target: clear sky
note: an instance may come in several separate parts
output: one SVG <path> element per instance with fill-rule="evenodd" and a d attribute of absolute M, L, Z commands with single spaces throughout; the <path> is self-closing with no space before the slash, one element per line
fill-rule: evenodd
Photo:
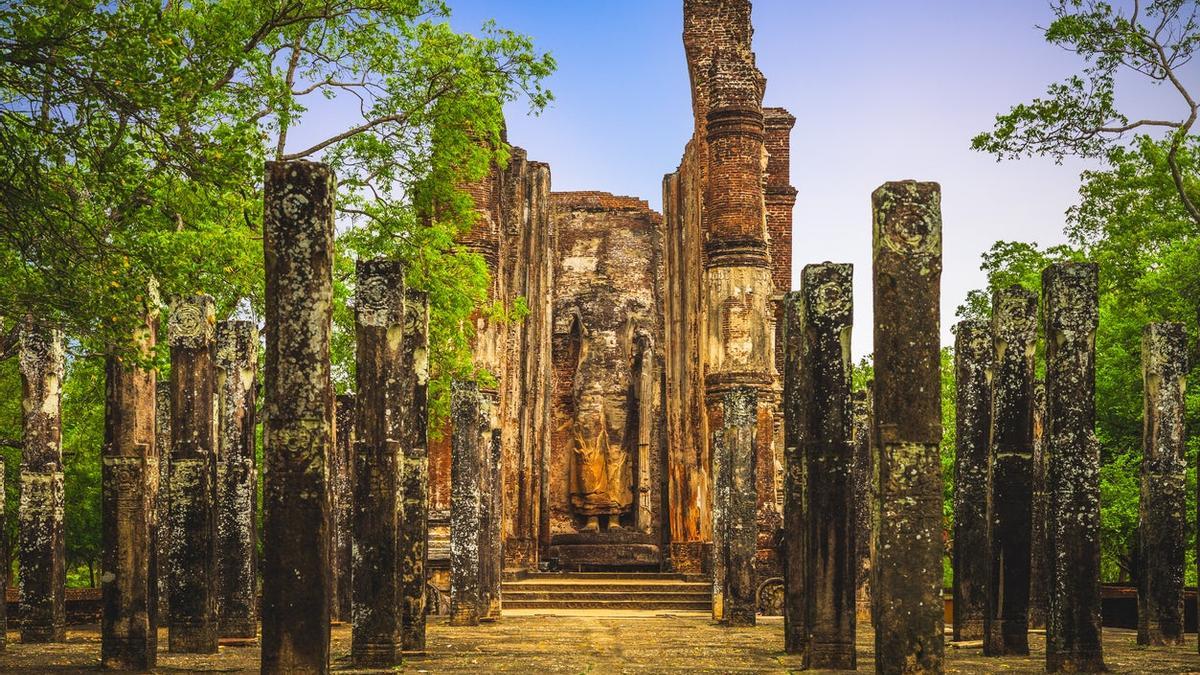
<path fill-rule="evenodd" d="M 1000 162 L 968 148 L 972 135 L 990 128 L 994 115 L 1044 92 L 1046 85 L 1079 71 L 1079 58 L 1045 42 L 1039 29 L 1052 19 L 1047 0 L 856 0 L 836 3 L 811 0 L 758 0 L 753 4 L 754 48 L 767 81 L 765 105 L 786 107 L 798 118 L 792 137 L 792 183 L 798 190 L 793 233 L 793 285 L 804 264 L 826 260 L 855 263 L 855 357 L 871 352 L 870 192 L 884 181 L 909 178 L 939 181 L 943 187 L 944 269 L 942 280 L 942 343 L 949 344 L 956 310 L 968 291 L 984 284 L 978 258 L 997 239 L 1033 240 L 1043 244 L 1061 243 L 1064 211 L 1075 202 L 1083 161 L 1060 164 L 1040 158 Z M 487 19 L 532 37 L 538 48 L 553 53 L 559 67 L 548 83 L 558 100 L 541 117 L 529 117 L 525 101 L 509 106 L 509 142 L 527 149 L 530 158 L 550 163 L 554 190 L 593 189 L 638 196 L 661 208 L 661 176 L 675 169 L 692 128 L 690 93 L 682 43 L 682 0 L 449 0 L 456 29 L 474 31 Z M 1118 105 L 1160 117 L 1180 111 L 1170 92 L 1125 77 L 1118 90 Z"/>

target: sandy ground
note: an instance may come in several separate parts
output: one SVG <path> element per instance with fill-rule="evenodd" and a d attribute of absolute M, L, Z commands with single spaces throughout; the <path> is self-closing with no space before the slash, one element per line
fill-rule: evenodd
<path fill-rule="evenodd" d="M 474 627 L 449 627 L 443 619 L 434 619 L 429 626 L 427 655 L 408 658 L 397 671 L 419 673 L 516 672 L 537 673 L 652 673 L 669 672 L 720 673 L 740 672 L 785 673 L 797 670 L 797 659 L 782 652 L 782 620 L 766 617 L 755 628 L 731 629 L 715 625 L 704 616 L 633 615 L 589 612 L 576 616 L 508 616 L 498 622 Z M 22 645 L 16 632 L 10 630 L 7 653 L 0 655 L 0 671 L 14 673 L 70 673 L 95 671 L 99 652 L 98 626 L 79 626 L 69 630 L 67 643 L 52 645 Z M 1134 631 L 1108 628 L 1105 633 L 1106 662 L 1113 673 L 1200 673 L 1200 661 L 1195 636 L 1189 634 L 1186 646 L 1150 649 L 1136 646 Z M 1024 658 L 985 659 L 978 644 L 947 644 L 946 673 L 1041 673 L 1045 642 L 1040 634 L 1032 635 L 1032 656 Z M 258 672 L 258 647 L 222 647 L 219 654 L 202 656 L 159 653 L 157 672 Z M 349 663 L 350 626 L 336 624 L 332 630 L 334 670 L 342 672 L 382 672 L 353 670 Z M 859 671 L 872 672 L 870 630 L 859 632 Z M 166 631 L 161 632 L 160 645 L 166 645 Z"/>

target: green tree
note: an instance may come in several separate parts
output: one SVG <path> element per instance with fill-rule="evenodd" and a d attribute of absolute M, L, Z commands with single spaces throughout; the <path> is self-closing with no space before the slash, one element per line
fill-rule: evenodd
<path fill-rule="evenodd" d="M 1195 175 L 1186 172 L 1181 154 L 1200 112 L 1200 103 L 1184 83 L 1181 68 L 1189 62 L 1200 45 L 1200 6 L 1192 0 L 1161 0 L 1118 2 L 1099 0 L 1054 0 L 1051 4 L 1055 19 L 1043 32 L 1048 42 L 1078 54 L 1085 64 L 1081 73 L 1049 86 L 1046 96 L 1013 107 L 1008 113 L 998 115 L 993 131 L 979 134 L 972 141 L 972 148 L 994 154 L 997 158 L 1047 155 L 1059 160 L 1069 155 L 1091 158 L 1104 158 L 1128 132 L 1162 130 L 1166 151 L 1165 158 L 1175 195 L 1194 226 L 1200 226 L 1200 209 L 1193 194 Z M 1152 83 L 1169 86 L 1177 95 L 1180 108 L 1159 118 L 1130 118 L 1116 107 L 1116 82 L 1120 73 L 1135 73 Z"/>

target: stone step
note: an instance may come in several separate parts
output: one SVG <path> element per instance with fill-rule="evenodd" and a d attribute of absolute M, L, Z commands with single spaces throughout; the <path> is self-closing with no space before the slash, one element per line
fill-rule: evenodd
<path fill-rule="evenodd" d="M 608 591 L 604 592 L 575 590 L 569 591 L 545 591 L 511 590 L 505 589 L 502 593 L 503 602 L 530 600 L 551 600 L 573 602 L 592 601 L 602 603 L 614 600 L 637 600 L 650 601 L 673 600 L 693 602 L 711 602 L 711 594 L 703 592 L 675 591 Z"/>
<path fill-rule="evenodd" d="M 655 610 L 702 611 L 711 610 L 711 599 L 703 601 L 679 600 L 598 600 L 594 598 L 583 600 L 513 600 L 503 598 L 503 609 L 542 609 L 546 610 L 563 609 Z"/>

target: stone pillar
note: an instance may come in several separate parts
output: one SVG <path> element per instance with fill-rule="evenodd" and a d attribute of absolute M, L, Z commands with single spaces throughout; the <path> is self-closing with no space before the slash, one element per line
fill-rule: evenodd
<path fill-rule="evenodd" d="M 452 445 L 450 537 L 451 591 L 450 625 L 477 625 L 482 617 L 481 604 L 480 545 L 482 518 L 482 496 L 480 492 L 480 478 L 483 469 L 484 431 L 487 427 L 478 386 L 471 382 L 455 381 L 452 385 L 451 402 Z"/>
<path fill-rule="evenodd" d="M 405 652 L 421 653 L 426 649 L 426 572 L 428 527 L 428 461 L 427 424 L 428 420 L 427 395 L 429 372 L 428 336 L 429 326 L 429 301 L 425 291 L 406 290 L 404 338 L 400 376 L 406 378 L 405 385 L 411 392 L 409 414 L 403 425 L 403 466 L 401 472 L 402 518 L 399 539 L 400 549 L 402 636 L 402 645 Z"/>
<path fill-rule="evenodd" d="M 953 544 L 953 640 L 981 640 L 984 636 L 984 616 L 986 612 L 988 558 L 982 553 L 987 550 L 988 447 L 990 428 L 993 348 L 990 325 L 984 320 L 965 320 L 955 325 L 956 436 Z"/>
<path fill-rule="evenodd" d="M 715 445 L 716 452 L 723 454 L 722 470 L 718 477 L 717 489 L 727 493 L 727 509 L 723 515 L 722 550 L 716 553 L 724 556 L 724 623 L 731 627 L 755 625 L 757 602 L 754 560 L 757 549 L 757 525 L 756 521 L 757 497 L 755 464 L 758 411 L 757 391 L 750 387 L 735 387 L 725 393 L 721 418 L 720 439 Z"/>
<path fill-rule="evenodd" d="M 21 332 L 19 363 L 23 393 L 23 443 L 21 467 L 18 538 L 21 621 L 21 639 L 23 643 L 60 642 L 65 640 L 65 544 L 63 526 L 64 503 L 61 426 L 61 406 L 64 357 L 62 333 L 40 324 L 28 317 Z"/>
<path fill-rule="evenodd" d="M 1020 286 L 1014 286 L 996 292 L 993 298 L 992 333 L 994 344 L 990 441 L 989 445 L 990 477 L 988 484 L 987 512 L 988 564 L 987 611 L 984 618 L 984 654 L 992 656 L 1028 654 L 1028 605 L 1030 584 L 1033 460 L 1034 357 L 1037 341 L 1037 295 Z"/>
<path fill-rule="evenodd" d="M 878 495 L 872 588 L 875 604 L 875 669 L 881 673 L 941 672 L 944 647 L 942 581 L 942 488 L 940 458 L 941 420 L 939 327 L 941 254 L 940 186 L 931 182 L 902 181 L 884 184 L 873 193 L 874 333 L 874 426 Z"/>
<path fill-rule="evenodd" d="M 481 526 L 481 533 L 486 543 L 481 546 L 482 556 L 481 561 L 484 578 L 483 591 L 485 620 L 497 620 L 501 613 L 501 588 L 503 565 L 503 558 L 501 528 L 502 506 L 502 493 L 500 479 L 502 456 L 502 434 L 500 428 L 491 428 L 489 442 L 485 447 L 487 468 L 482 477 L 485 484 L 482 493 L 486 500 L 484 521 Z"/>
<path fill-rule="evenodd" d="M 1185 380 L 1187 372 L 1187 336 L 1183 323 L 1151 323 L 1144 328 L 1142 343 L 1142 361 L 1144 384 L 1143 458 L 1141 468 L 1141 489 L 1138 532 L 1139 544 L 1138 643 L 1144 645 L 1182 645 L 1184 640 L 1184 598 L 1183 589 L 1187 518 L 1186 509 L 1185 402 Z"/>
<path fill-rule="evenodd" d="M 855 391 L 852 398 L 853 420 L 854 463 L 852 468 L 855 520 L 856 619 L 870 620 L 870 594 L 871 544 L 873 491 L 872 482 L 873 469 L 870 440 L 870 392 L 866 389 Z"/>
<path fill-rule="evenodd" d="M 1030 579 L 1029 628 L 1044 628 L 1046 624 L 1048 561 L 1046 555 L 1046 472 L 1047 462 L 1044 431 L 1045 415 L 1045 386 L 1043 380 L 1036 380 L 1034 389 L 1033 482 L 1031 506 L 1031 556 Z"/>
<path fill-rule="evenodd" d="M 327 672 L 329 665 L 330 588 L 328 578 L 330 525 L 326 471 L 334 434 L 330 350 L 333 242 L 334 176 L 324 164 L 297 161 L 266 164 L 264 231 L 266 279 L 266 342 L 264 456 L 264 552 L 262 606 L 262 672 Z"/>
<path fill-rule="evenodd" d="M 215 358 L 219 422 L 218 429 L 216 525 L 217 529 L 219 636 L 232 638 L 255 638 L 257 634 L 257 523 L 256 412 L 258 349 L 258 331 L 253 322 L 229 320 L 217 324 Z"/>
<path fill-rule="evenodd" d="M 807 561 L 808 544 L 806 475 L 808 467 L 804 450 L 804 435 L 799 423 L 802 418 L 802 407 L 808 402 L 803 361 L 806 337 L 805 333 L 804 298 L 802 292 L 790 292 L 783 299 L 783 314 L 784 328 L 781 334 L 785 350 L 783 403 L 785 439 L 784 507 L 783 516 L 784 628 L 785 652 L 801 655 L 801 662 L 808 667 L 809 617 L 807 607 Z"/>
<path fill-rule="evenodd" d="M 103 608 L 101 630 L 101 666 L 113 670 L 151 670 L 156 666 L 157 634 L 155 510 L 159 488 L 158 456 L 155 443 L 156 373 L 126 358 L 110 354 L 106 361 L 105 432 L 102 458 L 102 578 Z M 146 322 L 134 335 L 134 342 L 142 358 L 151 358 L 156 340 L 158 320 L 158 299 L 152 283 L 146 305 Z"/>
<path fill-rule="evenodd" d="M 216 438 L 214 432 L 215 389 L 212 354 L 214 342 L 215 306 L 211 296 L 198 295 L 179 299 L 172 304 L 168 325 L 171 360 L 172 439 L 169 474 L 171 541 L 168 550 L 171 571 L 170 594 L 169 651 L 181 653 L 215 653 L 218 648 L 218 627 L 216 613 L 216 569 L 215 548 L 216 526 L 214 496 Z"/>
<path fill-rule="evenodd" d="M 7 602 L 0 603 L 0 654 L 6 650 L 7 642 Z M 9 564 L 0 565 L 0 588 L 8 589 Z M 7 546 L 8 536 L 0 537 L 0 560 L 9 561 Z M 0 519 L 5 517 L 6 491 L 0 491 Z M 0 476 L 4 476 L 5 465 L 4 458 L 0 454 Z"/>
<path fill-rule="evenodd" d="M 805 266 L 802 272 L 803 334 L 800 388 L 792 393 L 801 397 L 791 422 L 798 428 L 801 453 L 806 464 L 807 565 L 805 602 L 809 629 L 807 654 L 809 668 L 849 670 L 856 669 L 855 549 L 853 467 L 850 340 L 853 317 L 852 264 L 825 263 Z"/>
<path fill-rule="evenodd" d="M 1047 554 L 1050 564 L 1046 672 L 1099 672 L 1104 670 L 1101 634 L 1100 554 L 1100 452 L 1095 433 L 1094 340 L 1098 317 L 1098 266 L 1093 263 L 1059 263 L 1046 268 L 1042 273 L 1043 307 L 1045 322 L 1047 410 L 1046 414 L 1047 490 Z"/>
<path fill-rule="evenodd" d="M 154 506 L 156 524 L 155 551 L 156 597 L 158 616 L 162 618 L 161 623 L 166 624 L 169 617 L 169 586 L 171 579 L 169 566 L 170 524 L 169 513 L 170 497 L 168 488 L 171 446 L 171 385 L 169 380 L 157 380 L 155 384 L 154 435 L 158 469 L 156 499 Z"/>
<path fill-rule="evenodd" d="M 335 409 L 335 440 L 329 463 L 328 485 L 330 494 L 330 549 L 331 617 L 336 621 L 350 622 L 352 615 L 352 562 L 353 496 L 355 487 L 354 460 L 356 412 L 356 396 L 351 393 L 336 396 Z"/>
<path fill-rule="evenodd" d="M 357 667 L 389 667 L 399 664 L 401 648 L 401 581 L 399 571 L 399 541 L 403 426 L 408 415 L 408 399 L 412 390 L 406 384 L 403 368 L 404 290 L 404 270 L 400 261 L 376 259 L 356 262 L 357 286 L 355 301 L 357 410 L 354 461 L 354 538 L 352 659 Z"/>

